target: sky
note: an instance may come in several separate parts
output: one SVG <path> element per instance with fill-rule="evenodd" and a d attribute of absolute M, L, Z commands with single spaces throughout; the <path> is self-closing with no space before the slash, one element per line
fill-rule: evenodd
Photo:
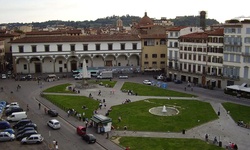
<path fill-rule="evenodd" d="M 199 15 L 199 12 L 203 10 L 207 12 L 207 18 L 215 19 L 221 23 L 223 23 L 227 20 L 236 18 L 244 16 L 245 17 L 250 17 L 249 5 L 250 3 L 248 0 L 239 0 L 235 1 L 231 0 L 174 0 L 170 1 L 166 0 L 157 0 L 153 1 L 149 0 L 126 0 L 124 1 L 114 0 L 48 0 L 0 0 L 0 23 L 13 23 L 18 22 L 22 23 L 41 22 L 52 20 L 75 21 L 95 20 L 99 18 L 103 18 L 114 15 L 119 16 L 127 15 L 143 17 L 145 12 L 147 12 L 147 15 L 151 18 L 160 19 L 161 17 L 165 17 L 168 19 L 173 19 L 177 16 L 195 16 Z"/>

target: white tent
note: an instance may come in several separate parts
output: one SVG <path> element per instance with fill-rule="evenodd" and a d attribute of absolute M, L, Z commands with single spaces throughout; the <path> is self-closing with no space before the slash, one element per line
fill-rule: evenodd
<path fill-rule="evenodd" d="M 247 86 L 247 85 L 248 84 L 244 83 L 241 85 L 236 85 L 226 86 L 227 89 L 235 90 L 239 90 L 240 91 L 244 89 L 248 89 Z"/>

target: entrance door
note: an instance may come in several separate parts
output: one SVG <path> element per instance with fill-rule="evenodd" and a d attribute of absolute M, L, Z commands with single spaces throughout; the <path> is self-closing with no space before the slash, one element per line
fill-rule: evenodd
<path fill-rule="evenodd" d="M 221 80 L 218 80 L 218 88 L 221 88 Z"/>
<path fill-rule="evenodd" d="M 35 63 L 35 73 L 41 73 L 41 63 Z"/>
<path fill-rule="evenodd" d="M 71 70 L 77 70 L 77 61 L 73 60 L 71 62 Z"/>
<path fill-rule="evenodd" d="M 112 63 L 112 61 L 110 60 L 105 62 L 105 66 L 113 66 Z"/>

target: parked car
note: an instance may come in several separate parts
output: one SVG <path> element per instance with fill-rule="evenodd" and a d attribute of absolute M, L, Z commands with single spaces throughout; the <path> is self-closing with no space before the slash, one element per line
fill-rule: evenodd
<path fill-rule="evenodd" d="M 35 130 L 30 130 L 26 131 L 22 134 L 17 135 L 16 138 L 16 139 L 20 141 L 21 140 L 26 137 L 29 137 L 30 135 L 37 134 L 37 131 Z"/>
<path fill-rule="evenodd" d="M 177 84 L 182 84 L 182 81 L 180 80 L 174 80 L 174 83 Z"/>
<path fill-rule="evenodd" d="M 53 120 L 49 120 L 47 123 L 47 125 L 53 129 L 60 129 L 61 126 L 60 125 L 59 121 L 55 119 L 51 119 Z"/>
<path fill-rule="evenodd" d="M 5 115 L 8 116 L 12 114 L 12 113 L 19 112 L 23 112 L 23 109 L 19 107 L 15 107 L 17 106 L 9 108 L 5 111 Z"/>
<path fill-rule="evenodd" d="M 2 132 L 7 132 L 11 134 L 15 134 L 15 130 L 11 128 L 7 128 L 9 129 L 6 129 Z"/>
<path fill-rule="evenodd" d="M 128 79 L 128 76 L 122 75 L 124 76 L 119 76 L 119 79 Z"/>
<path fill-rule="evenodd" d="M 3 121 L 5 120 L 1 121 L 0 122 L 0 130 L 3 129 L 11 128 L 10 123 L 7 121 Z"/>
<path fill-rule="evenodd" d="M 58 116 L 58 112 L 54 109 L 49 109 L 48 111 L 48 115 L 50 115 L 52 117 L 57 117 Z"/>
<path fill-rule="evenodd" d="M 14 129 L 18 129 L 20 127 L 32 122 L 30 119 L 23 119 L 19 121 L 13 126 Z"/>
<path fill-rule="evenodd" d="M 7 79 L 7 78 L 6 74 L 2 74 L 1 77 L 3 79 Z"/>
<path fill-rule="evenodd" d="M 33 127 L 26 127 L 21 130 L 18 130 L 16 134 L 17 135 L 23 134 L 25 132 L 29 130 L 37 130 Z"/>
<path fill-rule="evenodd" d="M 86 134 L 82 136 L 82 139 L 86 141 L 86 142 L 90 144 L 91 143 L 95 143 L 96 141 L 96 137 L 92 134 Z"/>
<path fill-rule="evenodd" d="M 13 102 L 7 105 L 6 106 L 5 108 L 7 109 L 12 106 L 19 106 L 19 103 L 17 102 Z"/>
<path fill-rule="evenodd" d="M 31 135 L 28 137 L 23 138 L 21 141 L 22 144 L 37 144 L 42 143 L 44 139 L 41 135 L 42 134 L 34 134 L 32 135 Z"/>
<path fill-rule="evenodd" d="M 150 85 L 153 83 L 149 80 L 145 80 L 144 79 L 143 84 Z"/>
<path fill-rule="evenodd" d="M 86 133 L 86 127 L 82 126 L 78 126 L 76 129 L 77 134 L 81 136 L 85 135 Z"/>
<path fill-rule="evenodd" d="M 6 141 L 11 141 L 15 140 L 15 135 L 13 134 L 11 134 L 7 132 L 0 132 L 0 140 L 1 142 Z"/>
<path fill-rule="evenodd" d="M 36 131 L 37 129 L 37 125 L 35 123 L 29 122 L 31 123 L 28 123 L 18 128 L 18 132 L 20 130 L 22 130 L 27 127 L 33 127 Z"/>

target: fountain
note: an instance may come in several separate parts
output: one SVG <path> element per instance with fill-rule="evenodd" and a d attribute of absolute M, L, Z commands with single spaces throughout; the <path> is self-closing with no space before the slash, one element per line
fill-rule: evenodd
<path fill-rule="evenodd" d="M 163 106 L 154 107 L 150 109 L 149 108 L 149 112 L 154 115 L 161 116 L 172 116 L 177 115 L 179 114 L 179 110 L 174 107 L 166 107 L 165 105 Z"/>
<path fill-rule="evenodd" d="M 166 107 L 164 104 L 162 111 L 164 113 L 166 113 L 167 112 Z"/>
<path fill-rule="evenodd" d="M 87 80 L 88 79 L 90 78 L 88 74 L 87 67 L 85 59 L 83 59 L 82 73 L 83 81 L 83 86 L 84 86 L 88 85 Z"/>

